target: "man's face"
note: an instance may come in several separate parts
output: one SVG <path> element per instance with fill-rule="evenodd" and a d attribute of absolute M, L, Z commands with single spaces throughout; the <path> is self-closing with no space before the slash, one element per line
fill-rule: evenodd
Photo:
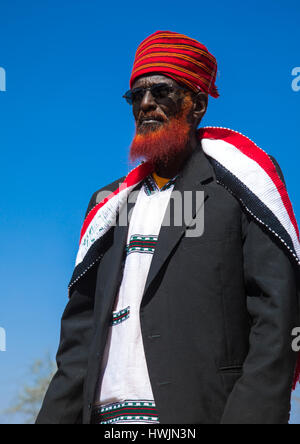
<path fill-rule="evenodd" d="M 193 120 L 192 116 L 193 102 L 191 93 L 181 87 L 172 79 L 162 75 L 151 75 L 142 77 L 137 79 L 132 88 L 133 93 L 133 112 L 136 123 L 136 133 L 130 149 L 130 157 L 132 161 L 142 158 L 152 162 L 156 165 L 166 165 L 184 152 L 190 136 Z M 141 88 L 148 88 L 144 90 Z"/>
<path fill-rule="evenodd" d="M 140 94 L 141 98 L 133 103 L 133 112 L 136 123 L 136 130 L 137 134 L 143 134 L 149 132 L 158 130 L 160 128 L 181 111 L 184 93 L 183 89 L 171 78 L 161 75 L 149 75 L 137 79 L 133 85 L 132 90 L 139 88 L 150 88 L 153 86 L 161 85 L 162 90 L 164 85 L 170 88 L 169 93 L 164 97 L 155 97 L 155 94 L 152 94 L 151 90 L 146 90 L 144 95 Z"/>

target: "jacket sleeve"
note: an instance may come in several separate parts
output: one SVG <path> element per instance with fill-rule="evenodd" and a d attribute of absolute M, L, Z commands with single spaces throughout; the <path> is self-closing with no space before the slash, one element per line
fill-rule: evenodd
<path fill-rule="evenodd" d="M 249 352 L 244 362 L 242 375 L 236 383 L 228 399 L 222 418 L 221 424 L 287 424 L 289 420 L 292 385 L 297 357 L 297 353 L 292 350 L 292 330 L 299 325 L 299 271 L 284 251 L 282 245 L 252 219 L 243 213 L 244 261 L 244 273 L 247 298 L 247 307 L 251 323 L 251 328 L 249 338 Z M 272 159 L 276 167 L 277 163 Z"/>
<path fill-rule="evenodd" d="M 83 403 L 83 387 L 87 366 L 89 347 L 92 339 L 95 285 L 96 279 L 96 269 L 90 271 L 88 279 L 83 277 L 76 286 L 71 296 L 62 316 L 61 323 L 60 342 L 56 357 L 57 365 L 58 369 L 49 386 L 40 411 L 36 420 L 36 424 L 73 424 L 81 422 Z M 93 196 L 88 207 L 88 211 L 93 205 Z"/>

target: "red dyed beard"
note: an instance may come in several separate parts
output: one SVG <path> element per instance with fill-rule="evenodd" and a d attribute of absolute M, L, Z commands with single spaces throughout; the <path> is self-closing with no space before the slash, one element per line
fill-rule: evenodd
<path fill-rule="evenodd" d="M 187 117 L 190 111 L 192 104 L 191 99 L 187 97 L 184 100 L 180 113 L 169 119 L 166 123 L 162 123 L 157 129 L 150 129 L 142 133 L 138 133 L 137 130 L 130 148 L 130 159 L 133 163 L 136 160 L 143 158 L 144 160 L 149 161 L 155 165 L 168 165 L 171 160 L 177 157 L 180 153 L 184 151 L 188 143 L 191 129 L 191 126 L 188 122 Z"/>

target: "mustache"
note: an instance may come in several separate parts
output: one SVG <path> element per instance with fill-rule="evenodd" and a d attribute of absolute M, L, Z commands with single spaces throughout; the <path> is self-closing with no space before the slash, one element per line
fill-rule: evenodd
<path fill-rule="evenodd" d="M 156 120 L 161 122 L 165 122 L 168 121 L 167 117 L 161 114 L 155 113 L 149 113 L 147 114 L 141 113 L 139 117 L 138 118 L 137 124 L 140 125 L 143 121 L 148 120 Z"/>

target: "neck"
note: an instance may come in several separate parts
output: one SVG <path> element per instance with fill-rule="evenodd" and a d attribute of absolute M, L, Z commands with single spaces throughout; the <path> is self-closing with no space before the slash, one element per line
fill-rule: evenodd
<path fill-rule="evenodd" d="M 166 178 L 171 178 L 178 174 L 182 167 L 185 161 L 191 154 L 198 144 L 197 134 L 193 133 L 184 149 L 175 157 L 169 160 L 169 162 L 165 164 L 159 163 L 155 164 L 155 168 L 154 169 L 156 174 L 161 177 Z"/>

